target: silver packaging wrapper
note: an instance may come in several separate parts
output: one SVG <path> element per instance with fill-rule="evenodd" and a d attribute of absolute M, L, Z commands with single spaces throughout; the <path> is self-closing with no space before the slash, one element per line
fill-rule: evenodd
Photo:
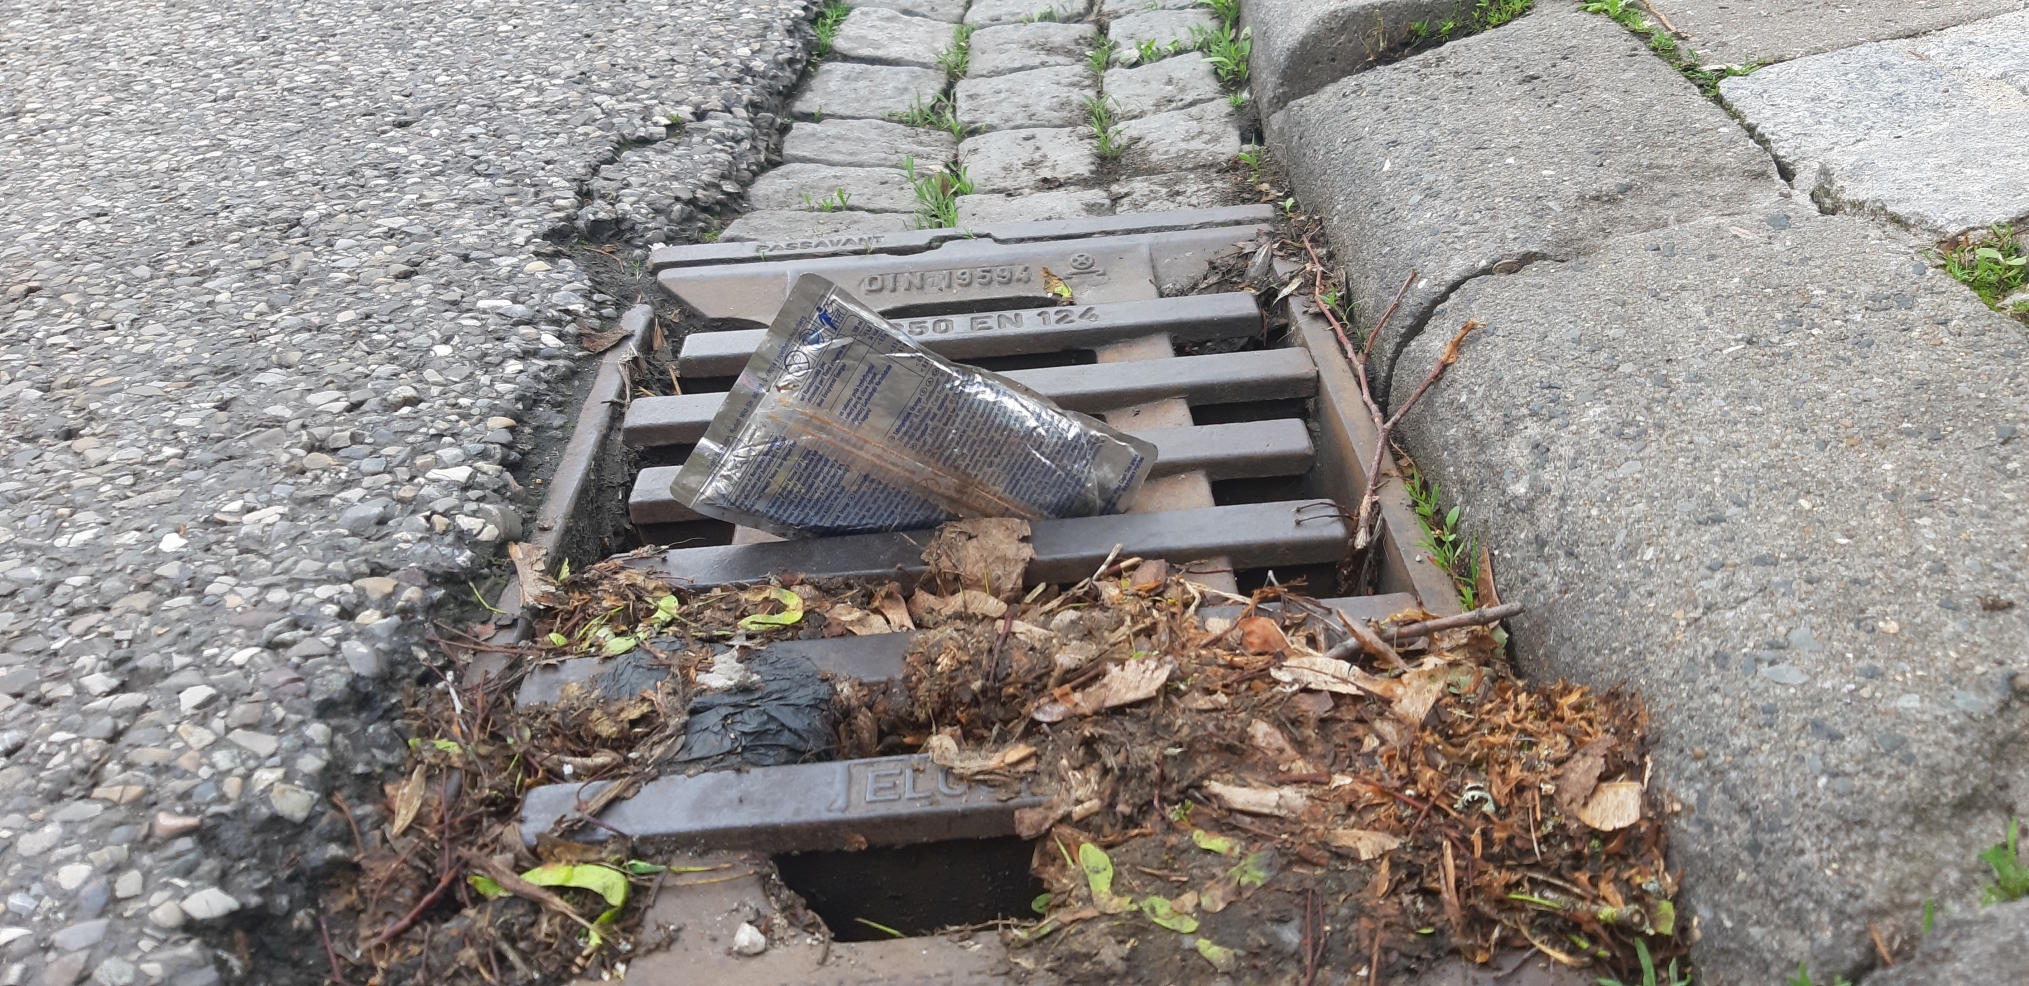
<path fill-rule="evenodd" d="M 673 495 L 700 514 L 793 538 L 927 528 L 953 518 L 1003 516 L 1033 519 L 1086 516 L 1124 511 L 1157 457 L 1154 446 L 1069 410 L 997 374 L 952 363 L 924 349 L 842 288 L 819 276 L 802 275 L 707 432 L 672 484 Z"/>

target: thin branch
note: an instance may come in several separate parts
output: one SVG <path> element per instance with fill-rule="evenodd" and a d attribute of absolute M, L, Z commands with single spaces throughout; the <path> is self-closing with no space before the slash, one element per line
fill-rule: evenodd
<path fill-rule="evenodd" d="M 1400 641 L 1427 636 L 1439 631 L 1471 626 L 1488 625 L 1519 614 L 1525 609 L 1521 603 L 1508 603 L 1497 606 L 1479 608 L 1459 615 L 1403 625 L 1387 634 L 1387 640 Z"/>
<path fill-rule="evenodd" d="M 1362 351 L 1363 358 L 1371 354 L 1371 349 L 1381 330 L 1396 311 L 1401 301 L 1417 278 L 1420 271 L 1412 270 L 1399 289 L 1388 308 L 1370 331 L 1365 341 Z"/>

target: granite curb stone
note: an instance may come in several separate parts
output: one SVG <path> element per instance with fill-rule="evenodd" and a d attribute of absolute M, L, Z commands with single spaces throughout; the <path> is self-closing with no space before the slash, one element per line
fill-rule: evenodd
<path fill-rule="evenodd" d="M 1069 23 L 1083 19 L 1090 12 L 1091 0 L 974 0 L 967 9 L 964 22 L 980 27 L 1045 20 Z"/>
<path fill-rule="evenodd" d="M 1541 259 L 1582 256 L 1610 237 L 1707 215 L 1751 213 L 1787 193 L 1769 156 L 1728 117 L 1616 23 L 1560 2 L 1543 6 L 1503 27 L 1339 81 L 1267 118 L 1267 135 L 1301 199 L 1324 217 L 1362 322 L 1377 319 L 1413 269 L 1421 274 L 1377 343 L 1376 375 L 1385 383 L 1400 341 L 1423 325 L 1434 305 L 1467 278 Z"/>
<path fill-rule="evenodd" d="M 758 210 L 742 215 L 727 226 L 719 238 L 725 242 L 759 241 L 771 242 L 845 234 L 901 232 L 916 228 L 915 217 L 902 213 L 885 212 L 881 213 L 850 211 L 829 213 L 785 210 Z"/>
<path fill-rule="evenodd" d="M 1194 44 L 1193 31 L 1215 31 L 1219 23 L 1215 14 L 1207 9 L 1196 7 L 1184 9 L 1168 9 L 1142 10 L 1113 19 L 1107 29 L 1107 37 L 1116 47 L 1116 59 L 1135 53 L 1142 42 L 1151 41 L 1164 48 L 1179 44 L 1188 49 Z"/>
<path fill-rule="evenodd" d="M 969 138 L 960 146 L 958 160 L 967 170 L 978 192 L 1019 192 L 1050 188 L 1095 178 L 1100 166 L 1095 142 L 1088 127 L 999 131 Z"/>
<path fill-rule="evenodd" d="M 1098 41 L 1096 31 L 1091 25 L 1078 23 L 1034 22 L 981 28 L 969 40 L 968 77 L 983 78 L 1040 68 L 1083 64 L 1088 50 Z"/>
<path fill-rule="evenodd" d="M 1197 51 L 1162 59 L 1147 65 L 1109 69 L 1104 74 L 1103 88 L 1106 96 L 1116 103 L 1116 120 L 1123 121 L 1184 108 L 1225 98 L 1225 93 L 1212 66 Z"/>
<path fill-rule="evenodd" d="M 911 16 L 938 20 L 953 24 L 961 23 L 968 7 L 967 0 L 842 0 L 847 6 L 856 10 L 862 8 L 880 8 Z"/>
<path fill-rule="evenodd" d="M 907 15 L 879 7 L 860 7 L 852 11 L 839 26 L 833 42 L 833 56 L 860 63 L 901 65 L 928 68 L 937 67 L 939 54 L 953 47 L 955 26 L 945 21 Z"/>
<path fill-rule="evenodd" d="M 1192 208 L 1206 208 L 1238 203 L 1232 183 L 1222 175 L 1197 172 L 1184 172 L 1141 176 L 1118 181 L 1109 187 L 1108 194 L 1112 201 L 1114 214 L 1128 214 Z"/>
<path fill-rule="evenodd" d="M 1398 394 L 1418 382 L 1459 324 L 1484 321 L 1449 374 L 1406 419 L 1402 438 L 1425 472 L 1465 508 L 1467 530 L 1491 548 L 1503 595 L 1529 607 L 1511 626 L 1527 675 L 1638 689 L 1652 710 L 1656 802 L 1672 812 L 1671 865 L 1684 870 L 1680 920 L 1697 920 L 1700 979 L 1727 983 L 1778 982 L 1805 960 L 1820 982 L 1859 973 L 1874 961 L 1868 926 L 1912 938 L 1926 897 L 1954 910 L 1972 907 L 1988 875 L 1973 856 L 1999 839 L 2006 817 L 2029 814 L 2029 762 L 2018 756 L 2029 713 L 2018 683 L 2029 666 L 2029 616 L 1986 600 L 2025 601 L 2024 435 L 2029 423 L 2024 333 L 1929 263 L 1922 243 L 1856 217 L 1824 217 L 1797 203 L 1775 213 L 1698 219 L 1602 241 L 1587 257 L 1467 280 L 1409 347 L 1394 375 Z"/>
<path fill-rule="evenodd" d="M 802 121 L 792 125 L 783 138 L 781 152 L 783 162 L 855 167 L 895 167 L 906 157 L 914 157 L 919 163 L 939 163 L 952 159 L 956 155 L 957 141 L 948 132 L 873 119 L 829 119 L 823 122 Z"/>
<path fill-rule="evenodd" d="M 1219 100 L 1182 109 L 1142 117 L 1119 124 L 1118 131 L 1125 144 L 1121 161 L 1130 170 L 1148 173 L 1163 173 L 1189 169 L 1218 169 L 1227 166 L 1241 150 L 1237 114 L 1228 102 Z"/>
<path fill-rule="evenodd" d="M 902 171 L 896 168 L 855 168 L 810 164 L 787 164 L 770 171 L 754 181 L 747 191 L 747 200 L 754 210 L 902 212 L 912 212 L 918 207 L 914 191 Z M 826 210 L 818 205 L 838 195 L 841 189 L 848 197 L 842 209 Z"/>
<path fill-rule="evenodd" d="M 927 104 L 944 91 L 946 76 L 943 70 L 905 66 L 869 65 L 830 60 L 819 67 L 794 105 L 794 116 L 798 118 L 861 118 L 886 119 L 906 113 L 920 102 Z"/>
<path fill-rule="evenodd" d="M 1090 189 L 1086 190 L 1058 190 L 1016 195 L 988 194 L 974 194 L 957 197 L 957 208 L 961 227 L 1010 222 L 1028 222 L 1112 215 L 1111 201 L 1104 190 Z"/>
<path fill-rule="evenodd" d="M 989 78 L 966 78 L 955 86 L 956 111 L 960 120 L 982 132 L 1026 128 L 1055 128 L 1076 126 L 1087 120 L 1086 100 L 1097 97 L 1097 80 L 1085 66 L 1079 65 L 1037 69 Z"/>
<path fill-rule="evenodd" d="M 1369 68 L 1396 52 L 1411 36 L 1413 24 L 1437 23 L 1462 17 L 1470 11 L 1471 3 L 1458 0 L 1248 0 L 1240 7 L 1241 26 L 1251 32 L 1250 89 L 1264 116 L 1278 112 L 1290 102 L 1309 95 L 1334 82 Z"/>

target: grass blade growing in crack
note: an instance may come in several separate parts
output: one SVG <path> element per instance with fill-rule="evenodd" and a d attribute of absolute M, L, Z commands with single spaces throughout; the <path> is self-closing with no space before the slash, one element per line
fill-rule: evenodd
<path fill-rule="evenodd" d="M 951 133 L 955 139 L 962 141 L 971 129 L 958 120 L 954 107 L 948 97 L 939 95 L 926 105 L 923 101 L 919 93 L 912 108 L 889 118 L 908 126 L 938 129 Z"/>
<path fill-rule="evenodd" d="M 1088 67 L 1096 77 L 1103 77 L 1106 70 L 1110 65 L 1116 49 L 1115 44 L 1110 40 L 1102 43 L 1088 53 L 1087 62 Z"/>
<path fill-rule="evenodd" d="M 951 47 L 939 52 L 936 57 L 938 66 L 944 70 L 949 80 L 956 81 L 965 75 L 969 67 L 969 39 L 975 29 L 973 25 L 960 24 L 955 28 Z"/>
<path fill-rule="evenodd" d="M 948 162 L 942 169 L 920 172 L 913 156 L 903 158 L 903 171 L 914 190 L 919 206 L 919 228 L 954 228 L 958 226 L 957 197 L 973 193 L 974 188 L 967 169 Z"/>
<path fill-rule="evenodd" d="M 1248 61 L 1251 50 L 1251 29 L 1242 29 L 1236 34 L 1226 31 L 1211 31 L 1201 28 L 1193 28 L 1193 46 L 1202 53 L 1205 59 L 1214 69 L 1221 84 L 1230 89 L 1237 89 L 1248 81 Z"/>
<path fill-rule="evenodd" d="M 815 55 L 821 59 L 830 52 L 841 22 L 850 14 L 850 8 L 841 0 L 828 0 L 821 9 L 813 26 L 817 41 Z"/>
<path fill-rule="evenodd" d="M 1111 97 L 1088 97 L 1085 101 L 1090 124 L 1094 131 L 1097 142 L 1097 152 L 1100 158 L 1108 160 L 1119 158 L 1126 144 L 1112 118 L 1117 105 Z"/>

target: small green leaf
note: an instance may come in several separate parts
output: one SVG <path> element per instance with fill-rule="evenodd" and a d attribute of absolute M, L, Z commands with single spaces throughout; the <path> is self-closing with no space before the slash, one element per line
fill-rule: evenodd
<path fill-rule="evenodd" d="M 674 620 L 680 608 L 680 602 L 674 594 L 662 596 L 656 600 L 656 610 L 651 619 L 656 625 L 664 625 Z"/>
<path fill-rule="evenodd" d="M 778 587 L 774 587 L 769 590 L 770 595 L 785 608 L 782 612 L 775 614 L 754 614 L 743 618 L 737 623 L 740 628 L 746 630 L 758 630 L 766 626 L 790 626 L 799 622 L 803 615 L 803 606 L 801 597 L 789 590 Z"/>
<path fill-rule="evenodd" d="M 1237 956 L 1234 950 L 1217 944 L 1206 938 L 1198 938 L 1195 944 L 1196 951 L 1221 972 L 1231 972 L 1237 965 Z"/>
<path fill-rule="evenodd" d="M 1237 846 L 1233 839 L 1228 837 L 1213 835 L 1202 829 L 1192 830 L 1192 841 L 1198 847 L 1207 851 L 1225 855 L 1230 855 L 1236 851 Z"/>
<path fill-rule="evenodd" d="M 455 741 L 444 739 L 436 739 L 431 741 L 432 745 L 438 750 L 444 752 L 454 754 L 461 754 L 463 750 L 462 746 Z"/>
<path fill-rule="evenodd" d="M 670 867 L 639 860 L 629 860 L 624 863 L 622 868 L 631 875 L 638 876 L 645 876 L 652 875 L 666 871 Z"/>
<path fill-rule="evenodd" d="M 1114 874 L 1113 866 L 1107 853 L 1099 847 L 1088 842 L 1080 845 L 1078 856 L 1080 866 L 1087 878 L 1089 886 L 1095 899 L 1107 898 L 1112 896 L 1111 886 Z"/>
<path fill-rule="evenodd" d="M 1046 914 L 1052 901 L 1052 894 L 1048 892 L 1044 892 L 1033 899 L 1030 906 L 1032 910 L 1039 914 Z"/>
<path fill-rule="evenodd" d="M 1245 889 L 1254 889 L 1264 884 L 1272 874 L 1270 868 L 1273 862 L 1273 854 L 1266 850 L 1253 853 L 1246 857 L 1229 871 L 1229 875 L 1237 885 Z"/>
<path fill-rule="evenodd" d="M 551 632 L 547 638 L 552 645 L 559 646 L 567 646 L 570 640 L 562 634 L 555 632 Z"/>
<path fill-rule="evenodd" d="M 1176 911 L 1171 901 L 1166 898 L 1152 895 L 1143 899 L 1138 906 L 1156 925 L 1184 934 L 1194 934 L 1200 925 L 1194 917 Z"/>
<path fill-rule="evenodd" d="M 601 657 L 614 657 L 634 649 L 637 643 L 636 638 L 632 636 L 616 636 L 607 640 L 601 649 Z"/>
<path fill-rule="evenodd" d="M 506 896 L 508 892 L 495 880 L 487 876 L 475 873 L 468 876 L 468 880 L 475 890 L 483 897 L 490 899 Z"/>
<path fill-rule="evenodd" d="M 552 863 L 537 867 L 522 874 L 522 878 L 539 886 L 551 887 L 564 886 L 589 890 L 599 894 L 615 909 L 625 904 L 628 893 L 628 884 L 625 874 L 615 868 L 600 864 L 574 864 Z"/>
<path fill-rule="evenodd" d="M 1653 926 L 1656 933 L 1667 936 L 1674 934 L 1676 915 L 1673 902 L 1666 900 L 1659 900 L 1654 904 Z"/>
<path fill-rule="evenodd" d="M 556 579 L 561 582 L 569 579 L 570 575 L 570 562 L 566 558 L 559 567 Z"/>

